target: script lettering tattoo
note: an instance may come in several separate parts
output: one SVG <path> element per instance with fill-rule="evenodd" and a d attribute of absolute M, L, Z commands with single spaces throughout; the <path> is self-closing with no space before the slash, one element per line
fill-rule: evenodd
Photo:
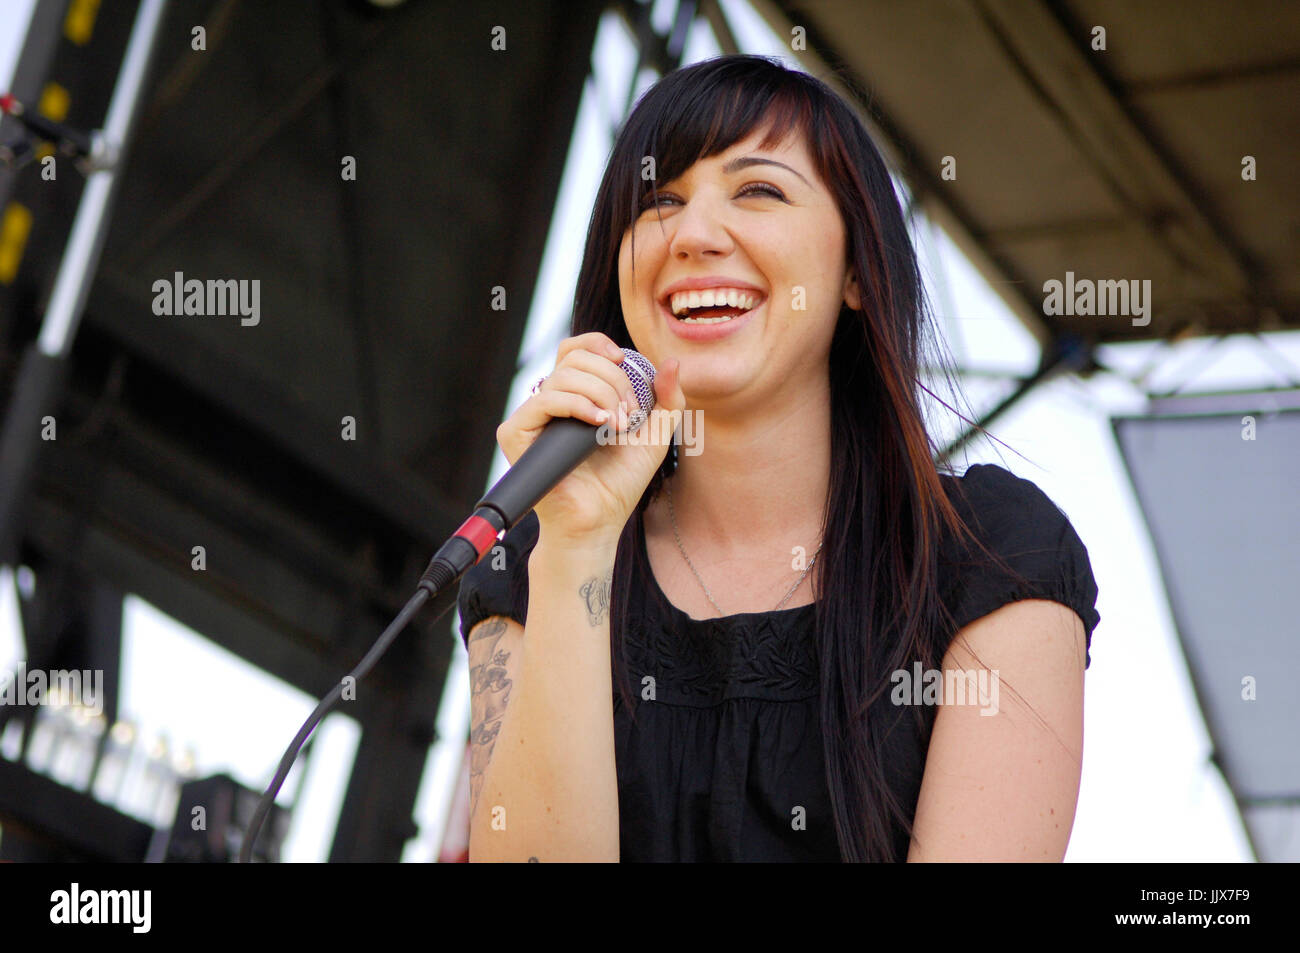
<path fill-rule="evenodd" d="M 509 699 L 512 680 L 508 678 L 506 665 L 510 656 L 509 652 L 497 650 L 496 646 L 508 630 L 505 618 L 495 617 L 485 621 L 471 633 L 468 647 L 471 688 L 471 767 L 470 771 L 471 791 L 471 817 L 475 814 L 479 795 L 485 774 Z"/>
<path fill-rule="evenodd" d="M 596 628 L 607 618 L 610 600 L 610 593 L 612 581 L 612 571 L 603 578 L 594 577 L 584 582 L 580 588 L 580 593 L 585 602 L 589 625 Z"/>

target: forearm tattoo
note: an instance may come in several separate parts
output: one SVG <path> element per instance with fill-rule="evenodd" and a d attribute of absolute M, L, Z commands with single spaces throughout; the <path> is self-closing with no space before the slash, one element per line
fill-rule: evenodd
<path fill-rule="evenodd" d="M 496 646 L 508 629 L 505 619 L 498 617 L 487 620 L 471 634 L 468 646 L 471 686 L 471 764 L 470 771 L 471 793 L 471 817 L 475 813 L 479 795 L 485 774 L 509 699 L 512 680 L 507 677 L 507 663 L 511 653 L 497 650 Z"/>
<path fill-rule="evenodd" d="M 612 575 L 612 571 L 603 578 L 594 577 L 584 582 L 580 588 L 580 593 L 585 603 L 589 625 L 595 628 L 607 619 L 609 610 Z"/>

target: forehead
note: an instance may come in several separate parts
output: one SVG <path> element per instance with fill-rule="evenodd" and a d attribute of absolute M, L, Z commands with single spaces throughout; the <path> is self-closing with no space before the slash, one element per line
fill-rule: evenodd
<path fill-rule="evenodd" d="M 751 156 L 776 159 L 797 169 L 809 179 L 813 180 L 814 164 L 805 134 L 797 126 L 789 130 L 783 138 L 763 144 L 771 125 L 763 125 L 719 153 L 697 159 L 683 175 L 709 168 L 719 170 L 729 161 L 742 156 Z"/>

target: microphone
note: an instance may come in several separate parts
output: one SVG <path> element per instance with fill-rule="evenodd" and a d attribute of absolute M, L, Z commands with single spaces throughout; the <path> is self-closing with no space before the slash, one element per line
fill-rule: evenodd
<path fill-rule="evenodd" d="M 601 428 L 574 418 L 552 418 L 535 441 L 478 503 L 474 513 L 436 553 L 420 580 L 415 593 L 355 669 L 329 692 L 308 718 L 283 755 L 278 770 L 257 805 L 244 836 L 239 855 L 240 862 L 250 862 L 259 831 L 299 752 L 318 724 L 342 697 L 342 685 L 359 682 L 374 666 L 425 602 L 443 592 L 495 545 L 498 533 L 514 526 L 566 475 L 597 450 Z M 655 405 L 653 364 L 637 352 L 623 347 L 625 359 L 620 365 L 628 376 L 639 406 L 629 414 L 628 434 L 640 428 Z"/>
<path fill-rule="evenodd" d="M 476 505 L 475 511 L 435 555 L 418 584 L 433 594 L 443 589 L 481 559 L 497 541 L 498 533 L 513 527 L 570 472 L 588 458 L 599 446 L 600 428 L 580 419 L 566 417 L 552 419 L 533 443 Z M 655 405 L 654 383 L 656 370 L 644 356 L 629 348 L 621 348 L 626 358 L 619 365 L 628 376 L 639 406 L 630 412 L 628 433 L 637 431 Z"/>
<path fill-rule="evenodd" d="M 521 519 L 565 476 L 583 462 L 598 446 L 599 429 L 583 420 L 569 417 L 552 419 L 535 441 L 478 503 L 477 507 L 490 506 L 501 514 L 508 529 Z M 654 388 L 655 369 L 645 357 L 630 348 L 621 348 L 626 359 L 619 365 L 629 377 L 639 406 L 629 410 L 629 433 L 637 430 L 655 404 Z"/>

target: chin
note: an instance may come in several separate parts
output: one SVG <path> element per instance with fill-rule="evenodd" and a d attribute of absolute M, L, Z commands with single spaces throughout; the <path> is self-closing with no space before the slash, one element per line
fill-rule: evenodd
<path fill-rule="evenodd" d="M 749 376 L 731 362 L 696 358 L 692 360 L 683 360 L 681 367 L 681 387 L 689 405 L 730 397 L 743 387 Z"/>

